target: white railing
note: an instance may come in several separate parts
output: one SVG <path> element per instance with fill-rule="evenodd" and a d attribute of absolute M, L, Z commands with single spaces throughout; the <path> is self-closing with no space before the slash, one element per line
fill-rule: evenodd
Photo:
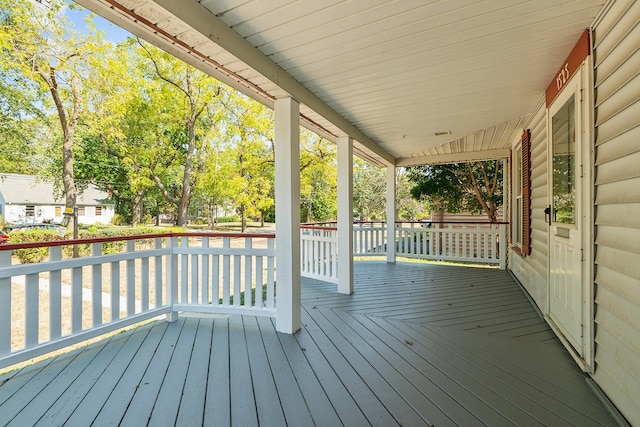
<path fill-rule="evenodd" d="M 217 313 L 237 313 L 275 317 L 275 235 L 256 235 L 213 233 L 169 234 L 8 245 L 0 245 L 0 368 L 146 320 L 163 315 L 173 321 L 181 311 Z M 29 264 L 18 264 L 18 251 L 33 250 L 48 248 L 47 260 Z M 75 243 L 87 255 L 77 258 L 68 258 Z"/>
<path fill-rule="evenodd" d="M 338 279 L 337 272 L 337 229 L 334 223 L 324 223 L 326 224 L 308 225 L 301 225 L 301 275 L 304 277 L 315 278 L 333 283 L 337 283 Z"/>
<path fill-rule="evenodd" d="M 353 226 L 353 256 L 368 257 L 382 256 L 386 255 L 387 251 L 386 245 L 387 243 L 386 226 L 386 222 L 374 222 L 369 221 L 365 222 L 356 222 Z"/>
<path fill-rule="evenodd" d="M 396 224 L 396 256 L 443 261 L 455 261 L 498 265 L 502 269 L 506 269 L 506 237 L 507 223 L 443 223 L 401 222 Z"/>
<path fill-rule="evenodd" d="M 395 237 L 395 254 L 400 257 L 442 261 L 454 261 L 497 265 L 502 269 L 506 269 L 506 223 L 488 223 L 484 222 L 470 223 L 455 222 L 441 223 L 400 221 L 396 223 Z M 337 229 L 335 223 L 321 223 L 301 225 L 301 272 L 304 277 L 312 277 L 337 284 Z M 353 255 L 359 257 L 381 257 L 387 254 L 386 222 L 358 222 L 353 225 Z"/>

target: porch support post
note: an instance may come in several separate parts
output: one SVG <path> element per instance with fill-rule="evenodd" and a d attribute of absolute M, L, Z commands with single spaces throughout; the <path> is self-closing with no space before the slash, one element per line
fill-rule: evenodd
<path fill-rule="evenodd" d="M 387 263 L 395 263 L 396 259 L 396 211 L 395 207 L 396 201 L 395 165 L 387 166 L 386 185 L 386 210 L 387 226 L 386 224 L 387 232 Z"/>
<path fill-rule="evenodd" d="M 277 289 L 276 294 L 276 331 L 291 334 L 295 333 L 301 327 L 301 306 L 300 225 L 300 185 L 299 112 L 299 103 L 291 98 L 284 98 L 275 100 L 275 189 Z"/>
<path fill-rule="evenodd" d="M 503 215 L 501 221 L 505 222 L 509 222 L 509 218 L 511 206 L 509 204 L 510 197 L 509 199 L 511 184 L 511 177 L 509 159 L 507 158 L 503 158 L 501 164 L 502 162 L 503 174 Z"/>
<path fill-rule="evenodd" d="M 337 246 L 338 260 L 338 292 L 344 294 L 352 294 L 354 289 L 353 278 L 353 206 L 352 202 L 353 190 L 353 139 L 347 136 L 338 138 L 337 143 L 337 163 L 338 209 L 337 226 L 338 230 L 337 235 L 338 242 Z"/>

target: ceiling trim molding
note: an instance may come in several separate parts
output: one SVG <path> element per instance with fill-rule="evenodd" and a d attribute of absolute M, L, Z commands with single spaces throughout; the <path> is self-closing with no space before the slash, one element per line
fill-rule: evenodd
<path fill-rule="evenodd" d="M 510 154 L 510 149 L 506 148 L 502 149 L 498 149 L 482 151 L 467 152 L 451 154 L 435 155 L 415 157 L 397 159 L 396 165 L 398 167 L 445 164 L 456 163 L 460 163 L 508 158 Z"/>

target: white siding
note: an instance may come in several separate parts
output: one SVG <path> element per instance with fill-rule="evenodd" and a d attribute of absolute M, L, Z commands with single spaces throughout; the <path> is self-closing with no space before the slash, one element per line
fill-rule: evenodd
<path fill-rule="evenodd" d="M 640 153 L 640 44 L 640 2 L 617 0 L 595 24 L 593 34 L 595 69 L 595 119 L 596 123 L 595 182 L 595 240 L 596 366 L 593 378 L 633 425 L 640 425 L 640 410 L 638 404 L 640 393 L 640 267 Z"/>
<path fill-rule="evenodd" d="M 540 103 L 533 115 L 529 124 L 525 128 L 531 129 L 531 246 L 532 250 L 529 256 L 523 257 L 512 251 L 509 257 L 509 267 L 544 313 L 547 309 L 547 286 L 548 228 L 545 221 L 544 210 L 548 206 L 547 187 L 547 137 L 545 107 L 544 103 Z M 519 137 L 514 143 L 519 143 Z"/>

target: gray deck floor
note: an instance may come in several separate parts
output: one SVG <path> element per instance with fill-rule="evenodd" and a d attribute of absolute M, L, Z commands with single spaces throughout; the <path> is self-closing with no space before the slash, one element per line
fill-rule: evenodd
<path fill-rule="evenodd" d="M 303 329 L 293 336 L 276 333 L 272 319 L 248 317 L 182 317 L 176 322 L 156 321 L 78 350 L 0 377 L 0 425 L 25 426 L 78 425 L 169 426 L 224 425 L 247 426 L 367 426 L 479 425 L 560 426 L 616 425 L 585 383 L 585 378 L 507 272 L 492 269 L 406 263 L 356 262 L 356 292 L 350 296 L 336 294 L 334 285 L 306 279 L 303 284 Z"/>

